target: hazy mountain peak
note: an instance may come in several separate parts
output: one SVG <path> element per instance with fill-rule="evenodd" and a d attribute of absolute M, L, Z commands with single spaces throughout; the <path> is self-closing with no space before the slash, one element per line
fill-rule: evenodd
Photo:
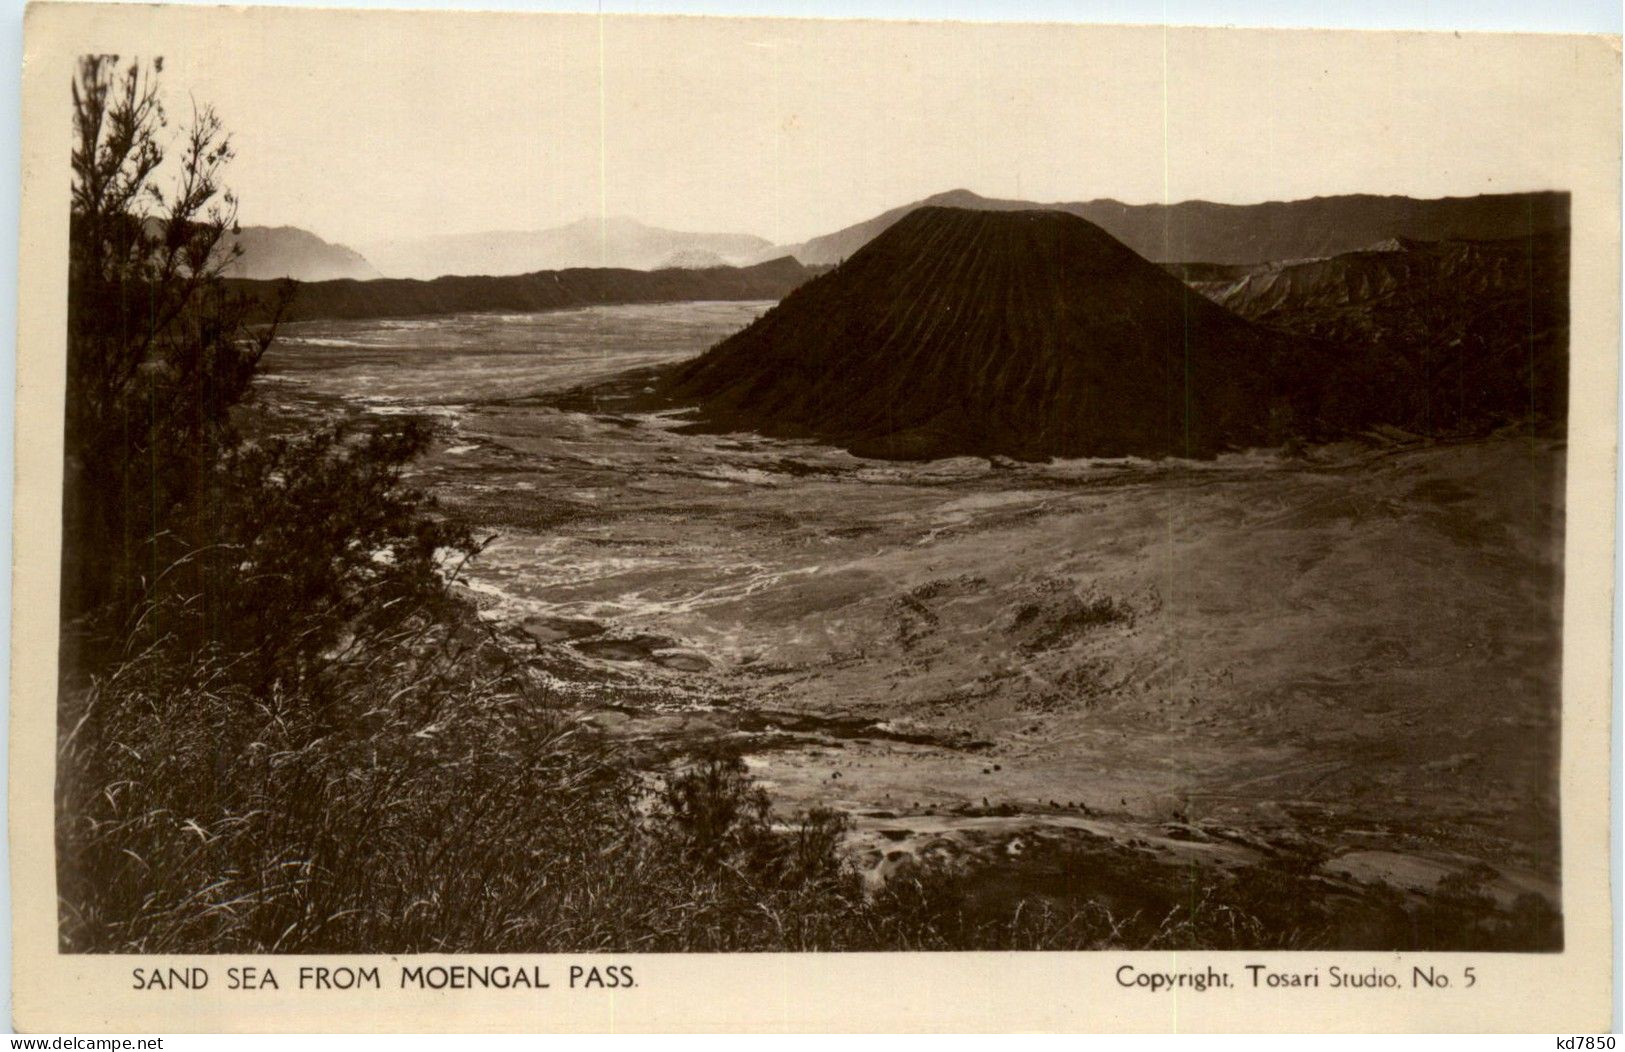
<path fill-rule="evenodd" d="M 671 258 L 695 254 L 720 261 L 713 265 L 739 265 L 775 256 L 770 242 L 754 235 L 679 231 L 652 226 L 629 216 L 584 217 L 554 228 L 529 231 L 493 231 L 475 234 L 409 238 L 368 247 L 368 254 L 386 275 L 393 277 L 431 278 L 446 275 L 509 275 L 578 268 L 660 269 Z"/>
<path fill-rule="evenodd" d="M 245 226 L 236 236 L 228 235 L 222 240 L 222 251 L 229 251 L 230 245 L 235 244 L 241 248 L 241 255 L 226 268 L 226 276 L 237 278 L 270 279 L 288 277 L 303 281 L 320 281 L 342 279 L 370 280 L 381 276 L 364 256 L 345 245 L 328 242 L 308 230 L 290 225 L 273 226 Z"/>
<path fill-rule="evenodd" d="M 976 207 L 989 199 L 966 188 L 956 188 L 951 190 L 932 195 L 920 202 L 921 206 L 965 207 Z"/>
<path fill-rule="evenodd" d="M 612 215 L 608 216 L 586 216 L 555 229 L 564 229 L 588 231 L 597 231 L 607 229 L 618 231 L 651 230 L 656 229 L 633 217 L 622 215 Z"/>

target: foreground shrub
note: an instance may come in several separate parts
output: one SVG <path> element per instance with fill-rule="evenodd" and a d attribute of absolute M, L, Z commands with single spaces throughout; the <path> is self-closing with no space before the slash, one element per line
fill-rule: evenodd
<path fill-rule="evenodd" d="M 1063 852 L 1017 874 L 920 866 L 869 892 L 843 853 L 849 822 L 834 811 L 777 818 L 737 756 L 710 750 L 660 776 L 638 771 L 568 715 L 472 621 L 424 620 L 372 641 L 329 669 L 323 705 L 282 685 L 261 696 L 208 662 L 182 668 L 152 649 L 63 701 L 57 813 L 62 949 L 72 952 L 481 952 L 961 949 L 1560 948 L 1561 920 L 1545 901 L 1529 898 L 1504 911 L 1483 891 L 1482 875 L 1463 875 L 1420 904 L 1382 887 L 1355 898 L 1310 874 L 1264 866 L 1227 873 L 1167 866 L 1130 851 Z"/>
<path fill-rule="evenodd" d="M 421 419 L 405 418 L 378 423 L 365 432 L 348 425 L 325 426 L 295 437 L 275 437 L 235 446 L 209 475 L 204 498 L 187 511 L 185 535 L 206 542 L 182 551 L 175 541 L 171 568 L 145 585 L 146 603 L 130 637 L 133 645 L 174 647 L 176 661 L 189 662 L 208 651 L 234 656 L 229 677 L 256 690 L 298 691 L 315 703 L 328 704 L 322 678 L 352 655 L 390 652 L 368 645 L 418 618 L 453 623 L 458 615 L 447 591 L 448 580 L 479 548 L 463 526 L 440 515 L 433 499 L 402 481 L 404 470 L 429 446 L 435 431 Z"/>
<path fill-rule="evenodd" d="M 772 829 L 744 782 L 726 781 L 709 802 L 714 817 L 700 825 L 664 810 L 661 793 L 561 716 L 526 674 L 476 630 L 429 623 L 376 644 L 326 706 L 278 689 L 260 697 L 208 664 L 178 672 L 158 651 L 136 658 L 62 708 L 58 840 L 63 949 L 72 951 L 197 952 L 841 948 L 878 944 L 857 879 L 838 859 L 839 820 L 815 815 L 788 833 Z"/>
<path fill-rule="evenodd" d="M 1011 916 L 987 910 L 956 879 L 923 872 L 870 896 L 842 853 L 846 816 L 819 810 L 779 824 L 736 756 L 708 752 L 659 779 L 637 772 L 574 722 L 478 626 L 427 620 L 354 654 L 329 672 L 340 684 L 323 706 L 279 686 L 261 697 L 208 661 L 182 668 L 155 648 L 63 700 L 57 810 L 61 944 L 65 952 L 293 952 L 827 950 L 1074 947 L 1099 944 L 1111 931 L 1109 916 L 1039 905 Z"/>

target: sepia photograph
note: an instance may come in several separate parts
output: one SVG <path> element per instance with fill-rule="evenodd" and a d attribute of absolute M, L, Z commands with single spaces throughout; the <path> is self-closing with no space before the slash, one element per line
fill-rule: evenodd
<path fill-rule="evenodd" d="M 45 894 L 32 905 L 62 960 L 121 955 L 119 990 L 183 991 L 239 955 L 496 955 L 447 966 L 473 988 L 549 985 L 522 955 L 589 954 L 598 988 L 635 988 L 647 972 L 614 955 L 957 951 L 1112 951 L 1112 989 L 1326 984 L 1372 996 L 1416 982 L 1395 953 L 1558 961 L 1607 912 L 1576 913 L 1573 858 L 1600 859 L 1607 835 L 1578 844 L 1564 762 L 1580 714 L 1607 750 L 1607 644 L 1576 661 L 1573 599 L 1612 589 L 1610 490 L 1592 489 L 1600 562 L 1576 562 L 1571 446 L 1612 487 L 1614 420 L 1570 415 L 1592 390 L 1612 414 L 1618 302 L 1579 339 L 1580 243 L 1614 252 L 1587 288 L 1618 284 L 1618 38 L 694 18 L 111 8 L 68 3 L 31 8 L 28 122 L 27 186 L 44 255 L 22 254 L 53 310 L 36 353 L 61 389 L 43 475 L 19 471 L 18 515 L 58 540 L 28 595 L 53 693 L 13 694 L 52 728 L 29 778 L 50 785 Z M 1285 951 L 1257 970 L 1137 964 L 1127 951 Z M 1293 971 L 1292 954 L 1346 953 L 1339 966 Z M 1603 101 L 1560 106 L 1566 75 Z"/>

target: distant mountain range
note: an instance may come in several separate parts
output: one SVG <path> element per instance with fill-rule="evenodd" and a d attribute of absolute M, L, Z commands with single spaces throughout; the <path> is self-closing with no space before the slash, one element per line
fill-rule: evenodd
<path fill-rule="evenodd" d="M 303 281 L 321 281 L 341 279 L 368 280 L 380 277 L 379 273 L 366 258 L 347 246 L 331 243 L 301 228 L 289 226 L 247 226 L 234 238 L 228 233 L 223 250 L 229 251 L 229 245 L 235 243 L 243 252 L 225 271 L 227 277 L 250 279 L 274 279 L 290 277 Z"/>
<path fill-rule="evenodd" d="M 388 277 L 429 278 L 445 275 L 514 275 L 539 271 L 591 267 L 649 270 L 669 266 L 708 266 L 749 264 L 783 256 L 764 238 L 743 234 L 683 232 L 650 226 L 629 218 L 586 219 L 555 228 L 533 231 L 506 231 L 403 239 L 367 246 L 367 256 Z"/>
<path fill-rule="evenodd" d="M 606 268 L 582 268 L 504 276 L 448 276 L 426 281 L 414 279 L 344 280 L 301 283 L 282 319 L 286 321 L 395 317 L 480 311 L 534 312 L 597 305 L 708 300 L 779 300 L 818 271 L 787 257 L 745 268 L 677 268 L 652 271 Z M 268 305 L 275 298 L 278 283 L 264 280 L 233 280 L 228 285 Z"/>
<path fill-rule="evenodd" d="M 295 227 L 246 227 L 238 240 L 245 252 L 229 276 L 261 279 L 287 276 L 306 281 L 390 277 L 428 279 L 443 276 L 505 276 L 575 268 L 660 269 L 741 266 L 791 256 L 812 267 L 838 264 L 913 210 L 922 207 L 947 207 L 981 211 L 1058 211 L 1091 221 L 1144 258 L 1159 263 L 1249 264 L 1323 258 L 1355 251 L 1388 239 L 1426 241 L 1507 239 L 1567 229 L 1570 196 L 1555 191 L 1431 199 L 1367 195 L 1349 195 L 1247 205 L 1192 201 L 1169 205 L 1130 205 L 1108 199 L 1052 204 L 983 197 L 962 188 L 889 210 L 863 222 L 796 244 L 778 246 L 751 234 L 685 232 L 655 227 L 628 218 L 586 219 L 549 229 L 405 238 L 366 247 L 366 255 Z"/>
<path fill-rule="evenodd" d="M 1158 262 L 1250 263 L 1323 257 L 1353 251 L 1388 238 L 1434 240 L 1511 238 L 1568 227 L 1570 195 L 1553 191 L 1434 199 L 1365 195 L 1348 195 L 1246 205 L 1192 201 L 1169 205 L 1130 205 L 1109 199 L 1050 204 L 987 198 L 961 188 L 905 205 L 830 234 L 773 250 L 813 265 L 839 263 L 917 207 L 938 206 L 990 211 L 1058 210 L 1091 221 L 1146 259 Z"/>

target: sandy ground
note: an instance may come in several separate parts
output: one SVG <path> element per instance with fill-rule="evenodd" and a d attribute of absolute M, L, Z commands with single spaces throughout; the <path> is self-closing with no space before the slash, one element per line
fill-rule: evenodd
<path fill-rule="evenodd" d="M 1211 462 L 1084 461 L 1026 465 L 972 458 L 912 465 L 865 461 L 826 447 L 739 435 L 683 435 L 674 415 L 566 412 L 547 406 L 547 393 L 626 368 L 691 355 L 765 306 L 729 304 L 605 309 L 497 323 L 464 320 L 391 333 L 379 326 L 301 326 L 270 357 L 264 397 L 300 411 L 434 412 L 448 422 L 445 441 L 419 468 L 417 480 L 497 535 L 469 580 L 487 616 L 520 641 L 584 721 L 665 756 L 696 740 L 732 739 L 785 812 L 821 804 L 852 812 L 874 874 L 906 855 L 961 851 L 1015 858 L 1036 838 L 1097 837 L 1143 843 L 1177 861 L 1241 865 L 1286 845 L 1310 844 L 1329 875 L 1423 887 L 1476 860 L 1496 867 L 1500 895 L 1535 889 L 1555 900 L 1563 443 L 1524 435 L 1438 446 L 1374 440 L 1287 459 L 1271 453 L 1237 454 Z"/>

